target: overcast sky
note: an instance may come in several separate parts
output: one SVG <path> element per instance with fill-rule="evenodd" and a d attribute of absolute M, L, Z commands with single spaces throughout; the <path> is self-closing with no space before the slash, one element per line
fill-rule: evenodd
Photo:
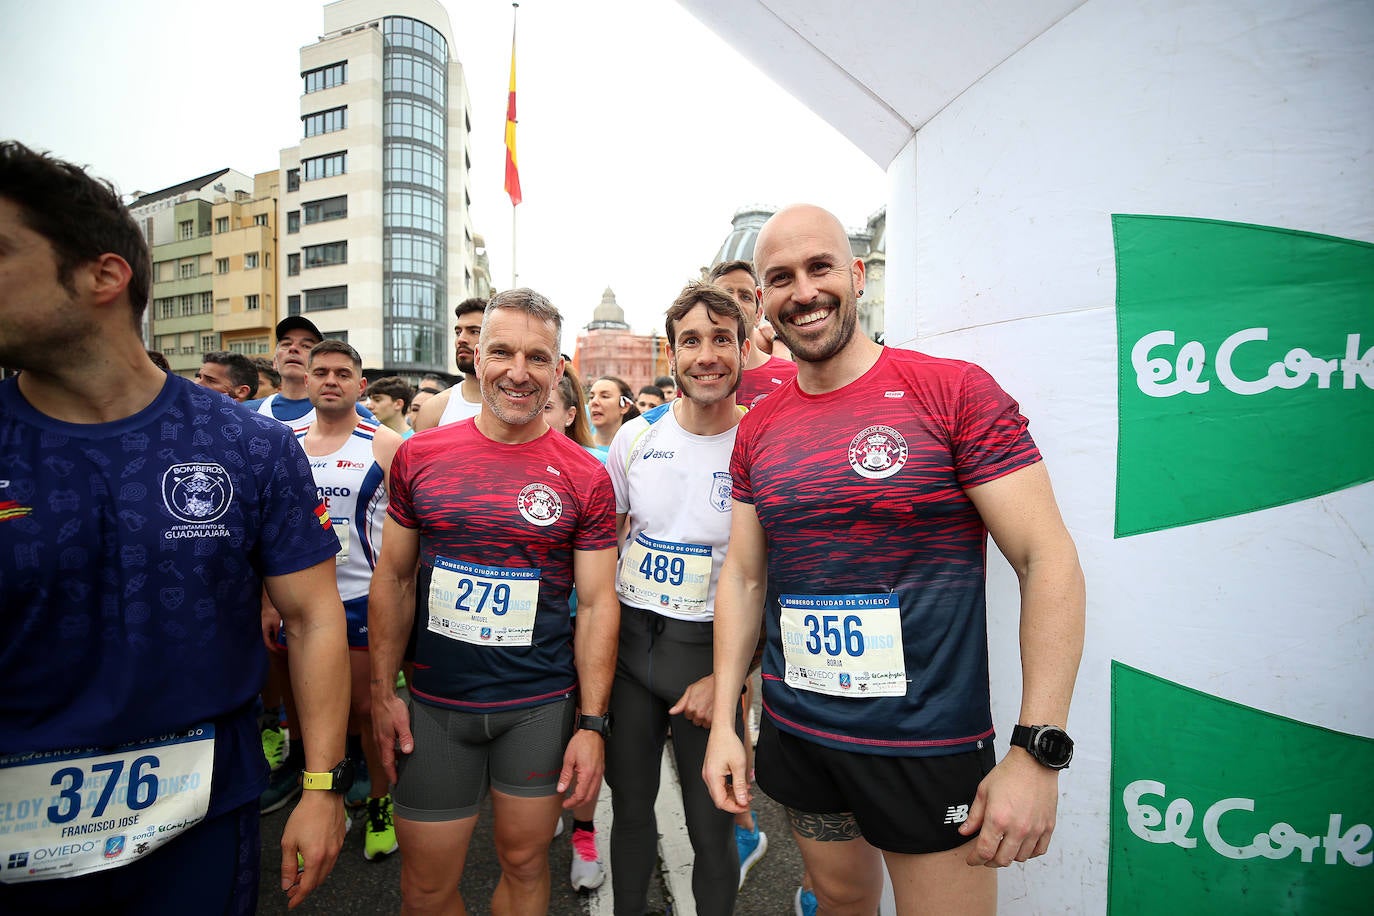
<path fill-rule="evenodd" d="M 519 156 L 524 202 L 518 207 L 518 281 L 548 295 L 565 314 L 568 330 L 581 330 L 609 285 L 636 331 L 649 332 L 684 282 L 714 256 L 739 206 L 812 201 L 831 208 L 848 226 L 860 226 L 885 203 L 886 177 L 879 167 L 671 0 L 523 0 L 519 9 L 518 59 Z M 226 166 L 250 174 L 278 167 L 278 150 L 300 142 L 299 48 L 317 40 L 324 23 L 319 0 L 128 0 L 121 2 L 0 0 L 0 134 L 90 166 L 124 192 L 157 190 Z M 504 0 L 447 0 L 457 55 L 466 72 L 472 109 L 472 220 L 486 240 L 496 286 L 512 283 L 511 208 L 504 191 L 504 121 L 513 7 Z"/>

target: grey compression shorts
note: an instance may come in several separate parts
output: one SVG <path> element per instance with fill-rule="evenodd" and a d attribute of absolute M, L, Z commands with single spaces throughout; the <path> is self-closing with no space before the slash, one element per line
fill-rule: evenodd
<path fill-rule="evenodd" d="M 489 787 L 511 796 L 534 798 L 555 795 L 565 749 L 574 729 L 575 700 L 570 696 L 545 705 L 487 714 L 460 712 L 413 701 L 409 702 L 415 751 L 408 755 L 398 755 L 398 781 L 392 792 L 396 815 L 413 821 L 442 822 L 475 816 Z"/>

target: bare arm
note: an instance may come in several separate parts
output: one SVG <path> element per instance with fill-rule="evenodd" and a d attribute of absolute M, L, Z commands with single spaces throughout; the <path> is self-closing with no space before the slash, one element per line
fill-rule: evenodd
<path fill-rule="evenodd" d="M 1083 644 L 1086 600 L 1083 576 L 1074 545 L 1060 515 L 1043 461 L 967 491 L 998 546 L 1018 575 L 1021 596 L 1020 637 L 1023 682 L 1019 721 L 1028 725 L 1052 724 L 1065 727 Z M 1002 866 L 1045 853 L 1055 825 L 1059 774 L 1037 763 L 1024 749 L 1014 747 L 981 784 L 968 820 L 959 830 L 967 836 L 980 832 L 968 863 Z"/>
<path fill-rule="evenodd" d="M 388 516 L 383 531 L 381 552 L 371 580 L 368 601 L 368 628 L 374 734 L 388 784 L 396 781 L 396 752 L 411 753 L 414 747 L 408 712 L 403 701 L 396 694 L 396 679 L 414 622 L 415 610 L 415 574 L 419 553 L 419 531 L 404 527 Z"/>
<path fill-rule="evenodd" d="M 456 388 L 449 388 L 430 398 L 420 407 L 412 427 L 416 433 L 438 426 L 446 406 Z"/>
<path fill-rule="evenodd" d="M 577 621 L 574 654 L 578 674 L 580 706 L 582 714 L 601 716 L 607 713 L 617 654 L 620 619 L 620 608 L 615 589 L 616 549 L 610 548 L 595 551 L 574 550 L 574 578 L 578 594 Z M 574 789 L 564 803 L 564 808 L 573 808 L 583 803 L 599 788 L 604 770 L 604 740 L 592 731 L 577 729 L 568 745 L 558 785 L 558 792 Z"/>
<path fill-rule="evenodd" d="M 735 713 L 749 664 L 758 640 L 766 595 L 766 538 L 752 504 L 733 501 L 730 542 L 717 587 L 714 617 L 714 705 L 711 730 L 702 774 L 715 804 L 723 810 L 738 813 L 748 810 L 750 798 L 748 773 L 743 745 L 734 729 Z"/>
<path fill-rule="evenodd" d="M 404 440 L 402 436 L 384 425 L 379 424 L 373 438 L 373 453 L 374 459 L 382 469 L 385 479 L 389 484 L 391 463 L 398 449 Z"/>
<path fill-rule="evenodd" d="M 280 614 L 290 648 L 291 687 L 296 700 L 306 758 L 306 769 L 312 772 L 329 772 L 345 755 L 344 741 L 349 705 L 349 662 L 344 612 L 337 590 L 333 558 L 301 571 L 264 579 L 267 595 Z M 305 899 L 331 871 L 345 836 L 341 793 L 307 790 L 292 813 L 282 837 L 281 884 L 292 909 Z"/>

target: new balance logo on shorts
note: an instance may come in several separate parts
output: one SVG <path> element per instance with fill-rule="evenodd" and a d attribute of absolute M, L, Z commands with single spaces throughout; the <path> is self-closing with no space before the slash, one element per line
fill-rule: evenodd
<path fill-rule="evenodd" d="M 948 806 L 943 824 L 951 824 L 962 823 L 967 820 L 969 807 L 968 805 Z"/>

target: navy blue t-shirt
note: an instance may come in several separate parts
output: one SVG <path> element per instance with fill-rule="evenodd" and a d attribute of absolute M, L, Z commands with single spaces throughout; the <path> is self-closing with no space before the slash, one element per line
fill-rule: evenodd
<path fill-rule="evenodd" d="M 149 738 L 208 722 L 216 725 L 215 766 L 209 816 L 248 802 L 263 789 L 266 772 L 251 706 L 267 671 L 259 624 L 262 576 L 293 573 L 333 557 L 340 547 L 320 504 L 306 457 L 285 425 L 171 374 L 154 402 L 133 416 L 106 424 L 70 424 L 42 415 L 24 399 L 14 379 L 0 383 L 0 692 L 0 755 L 81 747 L 105 747 Z"/>

